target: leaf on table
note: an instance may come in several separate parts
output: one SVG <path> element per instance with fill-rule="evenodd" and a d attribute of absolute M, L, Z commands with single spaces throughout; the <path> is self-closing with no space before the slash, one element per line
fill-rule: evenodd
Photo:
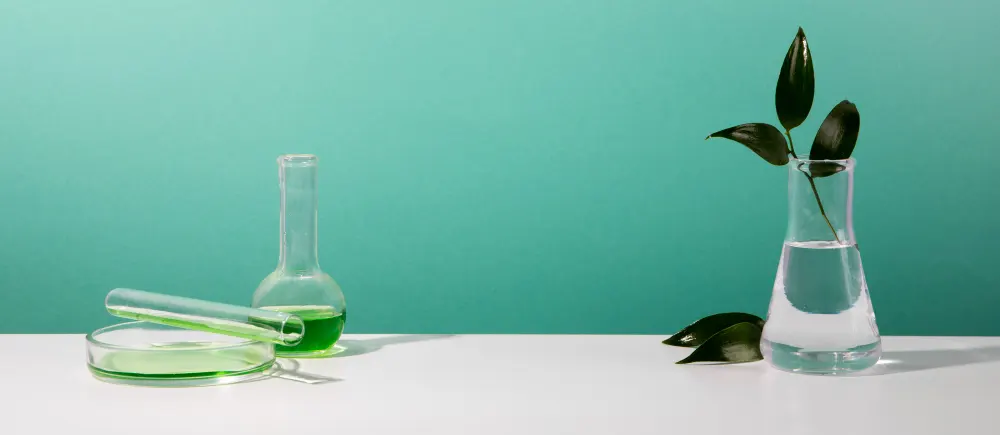
<path fill-rule="evenodd" d="M 696 349 L 686 358 L 677 362 L 676 364 L 687 364 L 697 362 L 708 362 L 737 363 L 757 361 L 763 358 L 759 346 L 762 330 L 756 323 L 744 322 L 729 327 L 714 335 Z"/>
<path fill-rule="evenodd" d="M 802 124 L 809 114 L 813 102 L 815 83 L 812 54 L 803 30 L 800 27 L 787 52 L 780 71 L 775 94 L 775 102 L 777 114 L 782 126 L 788 131 Z"/>
<path fill-rule="evenodd" d="M 742 144 L 773 165 L 780 166 L 788 164 L 788 148 L 784 136 L 776 127 L 765 123 L 747 123 L 728 128 L 711 134 L 706 139 L 715 137 L 729 139 Z"/>
<path fill-rule="evenodd" d="M 729 327 L 740 323 L 747 322 L 755 324 L 762 328 L 764 324 L 764 320 L 753 314 L 737 312 L 730 312 L 711 315 L 698 320 L 662 342 L 664 344 L 683 347 L 696 347 L 704 343 L 710 338 L 721 331 Z"/>
<path fill-rule="evenodd" d="M 809 160 L 844 160 L 849 159 L 856 145 L 860 127 L 860 115 L 855 105 L 848 100 L 844 100 L 835 106 L 820 127 L 815 138 L 809 154 Z M 846 168 L 843 164 L 832 162 L 811 163 L 809 169 L 814 177 L 823 177 L 832 175 Z"/>

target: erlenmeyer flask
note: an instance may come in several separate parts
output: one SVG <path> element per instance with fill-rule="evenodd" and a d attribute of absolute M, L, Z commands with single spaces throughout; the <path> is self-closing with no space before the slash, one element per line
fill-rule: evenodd
<path fill-rule="evenodd" d="M 342 334 L 346 320 L 346 305 L 342 290 L 332 277 L 322 271 L 318 263 L 317 234 L 317 183 L 318 159 L 315 155 L 289 154 L 278 157 L 280 192 L 280 248 L 277 268 L 262 281 L 254 293 L 252 303 L 253 307 L 290 313 L 299 316 L 304 321 L 305 329 L 301 342 L 294 346 L 276 345 L 276 355 L 286 357 L 319 357 L 332 355 L 335 351 L 335 344 Z"/>
<path fill-rule="evenodd" d="M 786 371 L 822 374 L 848 373 L 863 370 L 876 364 L 881 354 L 881 342 L 853 229 L 852 212 L 854 160 L 830 161 L 793 160 L 789 162 L 788 226 L 761 343 L 761 351 L 772 366 Z"/>

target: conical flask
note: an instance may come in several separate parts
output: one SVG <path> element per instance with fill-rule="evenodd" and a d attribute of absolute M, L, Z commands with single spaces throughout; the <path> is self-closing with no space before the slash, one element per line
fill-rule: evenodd
<path fill-rule="evenodd" d="M 761 350 L 766 360 L 775 368 L 793 372 L 823 374 L 850 373 L 866 369 L 877 363 L 881 354 L 881 342 L 853 227 L 852 215 L 854 160 L 816 161 L 794 159 L 789 162 L 788 195 L 788 224 L 761 343 Z"/>
<path fill-rule="evenodd" d="M 300 342 L 293 346 L 276 345 L 276 355 L 284 357 L 321 357 L 335 354 L 335 345 L 342 333 L 346 320 L 346 303 L 341 288 L 332 277 L 321 270 L 318 260 L 317 217 L 317 189 L 318 159 L 315 155 L 299 154 L 287 154 L 278 157 L 280 196 L 280 248 L 277 268 L 260 283 L 253 296 L 252 307 L 289 313 L 299 316 L 305 324 L 305 332 Z"/>

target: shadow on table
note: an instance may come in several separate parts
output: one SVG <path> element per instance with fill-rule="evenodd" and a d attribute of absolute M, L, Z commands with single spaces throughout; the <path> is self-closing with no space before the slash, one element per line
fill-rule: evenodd
<path fill-rule="evenodd" d="M 341 379 L 300 371 L 301 363 L 293 359 L 278 359 L 269 376 L 302 383 L 311 384 L 321 384 L 341 381 Z"/>
<path fill-rule="evenodd" d="M 342 358 L 365 354 L 374 352 L 386 346 L 409 343 L 451 338 L 455 335 L 397 335 L 360 340 L 342 340 L 338 342 L 338 346 L 344 346 L 344 350 L 332 356 L 331 358 Z"/>
<path fill-rule="evenodd" d="M 317 374 L 305 372 L 300 369 L 301 365 L 299 361 L 292 359 L 278 358 L 270 369 L 261 377 L 255 377 L 235 383 L 233 384 L 240 384 L 253 383 L 275 378 L 308 384 L 322 384 L 342 381 L 342 379 L 329 377 Z"/>
<path fill-rule="evenodd" d="M 449 338 L 454 335 L 399 335 L 359 340 L 340 340 L 337 345 L 345 349 L 330 357 L 331 359 L 349 357 L 374 352 L 386 346 L 393 345 Z M 272 368 L 268 371 L 266 376 L 250 379 L 238 383 L 250 383 L 272 378 L 276 378 L 314 385 L 339 382 L 344 379 L 335 378 L 302 371 L 300 362 L 295 359 L 278 358 Z"/>
<path fill-rule="evenodd" d="M 980 348 L 897 351 L 888 351 L 883 353 L 878 364 L 864 375 L 883 375 L 919 371 L 1000 361 L 1000 347 L 982 347 Z"/>

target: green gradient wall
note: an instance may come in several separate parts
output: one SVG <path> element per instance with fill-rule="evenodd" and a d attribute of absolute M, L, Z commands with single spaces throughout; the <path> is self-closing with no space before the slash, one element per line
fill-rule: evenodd
<path fill-rule="evenodd" d="M 747 121 L 775 122 L 773 95 L 778 68 L 798 25 L 804 26 L 816 59 L 817 90 L 813 112 L 795 139 L 807 145 L 828 109 L 845 97 L 857 103 L 863 117 L 857 156 L 855 222 L 879 323 L 885 334 L 999 334 L 1000 285 L 996 249 L 1000 196 L 995 171 L 1000 152 L 993 130 L 1000 103 L 1000 60 L 989 42 L 1000 40 L 997 4 L 979 1 L 785 2 L 698 1 L 452 0 L 340 2 L 70 1 L 0 2 L 0 332 L 84 332 L 114 320 L 102 310 L 103 297 L 111 287 L 129 287 L 245 304 L 277 259 L 278 201 L 276 156 L 284 152 L 320 155 L 320 261 L 345 289 L 351 316 L 347 332 L 668 333 L 707 313 L 727 310 L 766 311 L 785 226 L 786 169 L 769 166 L 736 143 L 702 140 L 712 131 Z"/>

